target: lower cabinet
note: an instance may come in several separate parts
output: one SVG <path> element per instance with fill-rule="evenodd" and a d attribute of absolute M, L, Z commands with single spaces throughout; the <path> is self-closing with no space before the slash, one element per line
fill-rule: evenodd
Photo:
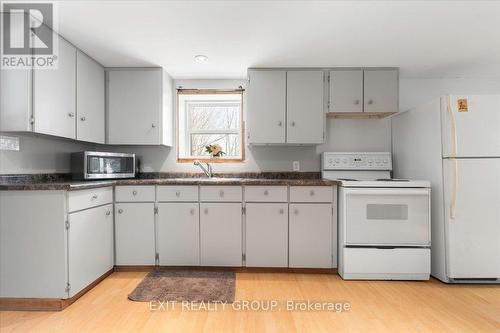
<path fill-rule="evenodd" d="M 199 216 L 199 202 L 183 203 L 171 202 L 173 203 L 158 203 L 157 233 L 159 260 L 159 265 L 173 265 L 171 266 L 182 265 L 195 266 L 200 264 L 200 252 L 199 243 L 200 239 Z"/>
<path fill-rule="evenodd" d="M 128 203 L 115 203 L 115 237 L 116 259 L 116 265 L 155 265 L 155 243 L 154 220 L 154 202 L 149 203 L 132 202 Z"/>
<path fill-rule="evenodd" d="M 114 267 L 113 234 L 113 205 L 110 204 L 88 209 L 69 214 L 70 227 L 68 230 L 68 246 L 69 254 L 68 258 L 70 287 L 69 292 L 69 297 L 72 297 L 112 268 Z"/>
<path fill-rule="evenodd" d="M 200 203 L 200 240 L 201 266 L 242 266 L 242 203 L 235 203 L 222 202 L 218 203 Z"/>
<path fill-rule="evenodd" d="M 288 203 L 246 203 L 246 267 L 288 267 Z"/>
<path fill-rule="evenodd" d="M 332 253 L 332 204 L 328 203 L 295 203 L 289 205 L 290 214 L 289 223 L 289 266 L 299 268 L 331 268 L 333 263 Z"/>

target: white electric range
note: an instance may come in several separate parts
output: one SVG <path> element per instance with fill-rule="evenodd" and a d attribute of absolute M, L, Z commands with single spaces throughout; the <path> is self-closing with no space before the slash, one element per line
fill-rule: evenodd
<path fill-rule="evenodd" d="M 339 180 L 338 195 L 338 236 L 338 271 L 343 279 L 421 280 L 430 279 L 430 181 L 391 179 L 392 163 L 391 152 L 350 152 L 346 153 L 326 152 L 322 154 L 322 176 L 326 179 Z"/>

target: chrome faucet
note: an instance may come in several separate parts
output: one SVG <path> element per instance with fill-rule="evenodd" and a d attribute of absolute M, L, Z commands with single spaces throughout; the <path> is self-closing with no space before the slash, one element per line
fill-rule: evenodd
<path fill-rule="evenodd" d="M 198 166 L 205 174 L 208 178 L 212 178 L 213 174 L 212 170 L 212 166 L 207 161 L 206 166 L 206 168 L 203 164 L 203 163 L 198 160 L 195 160 L 194 163 L 194 165 Z"/>

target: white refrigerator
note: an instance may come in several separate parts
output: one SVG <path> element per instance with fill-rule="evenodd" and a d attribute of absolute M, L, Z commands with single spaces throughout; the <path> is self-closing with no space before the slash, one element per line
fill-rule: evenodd
<path fill-rule="evenodd" d="M 500 95 L 454 95 L 441 97 L 417 108 L 398 114 L 392 118 L 393 162 L 394 178 L 405 178 L 427 179 L 431 181 L 432 190 L 431 225 L 432 240 L 431 253 L 431 274 L 444 282 L 457 283 L 500 283 Z"/>

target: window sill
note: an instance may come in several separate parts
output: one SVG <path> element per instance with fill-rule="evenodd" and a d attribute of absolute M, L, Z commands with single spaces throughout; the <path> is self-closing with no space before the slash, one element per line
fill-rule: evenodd
<path fill-rule="evenodd" d="M 176 163 L 192 163 L 197 160 L 202 162 L 209 163 L 243 163 L 245 159 L 241 158 L 178 158 Z"/>

